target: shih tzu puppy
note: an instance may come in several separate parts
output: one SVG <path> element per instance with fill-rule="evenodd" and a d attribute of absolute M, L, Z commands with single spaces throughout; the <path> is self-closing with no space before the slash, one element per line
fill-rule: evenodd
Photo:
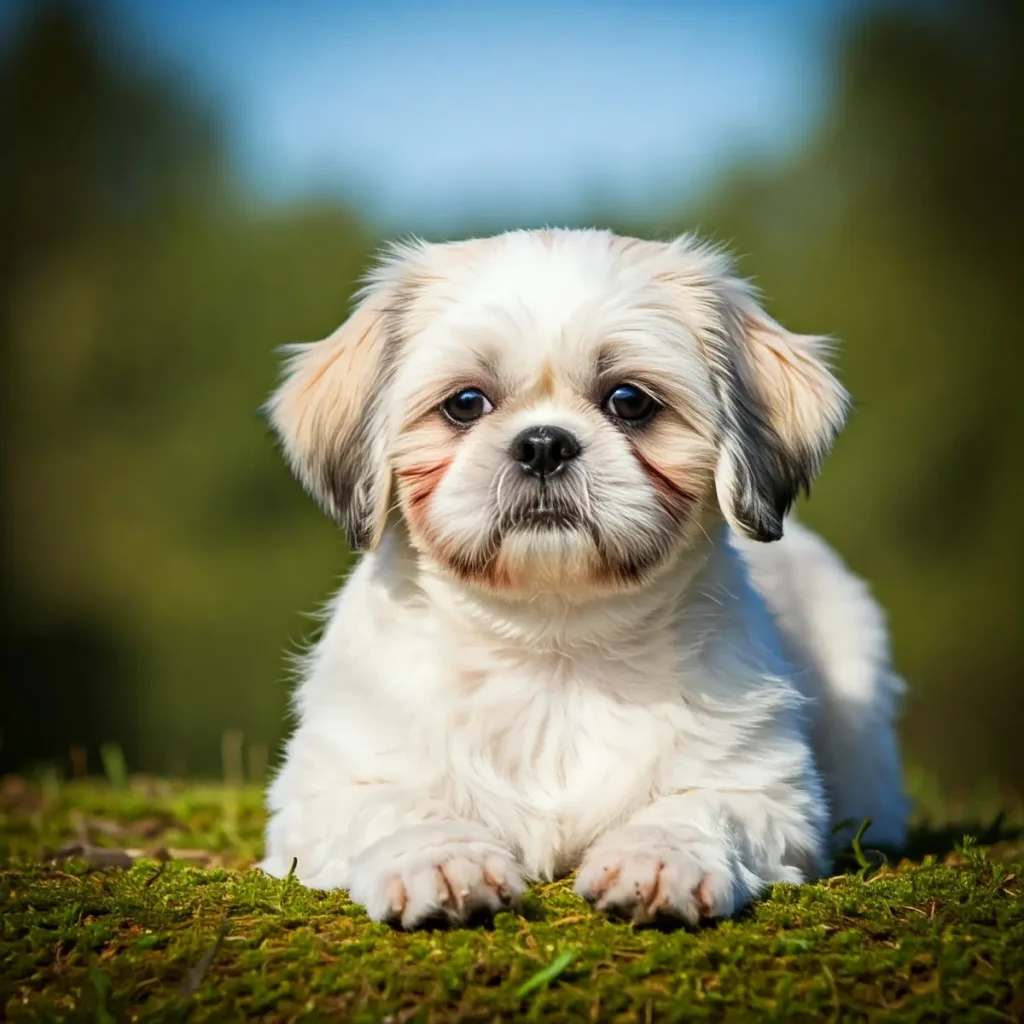
<path fill-rule="evenodd" d="M 435 918 L 460 923 L 516 904 L 528 882 L 576 871 L 576 891 L 598 908 L 641 923 L 664 917 L 690 922 L 732 914 L 773 882 L 801 883 L 826 869 L 832 823 L 872 817 L 874 841 L 898 847 L 905 838 L 905 806 L 894 723 L 902 683 L 890 666 L 885 619 L 865 587 L 820 538 L 786 516 L 796 495 L 810 484 L 843 423 L 848 396 L 827 367 L 825 339 L 790 333 L 769 317 L 723 255 L 687 236 L 664 244 L 589 231 L 518 231 L 485 240 L 393 246 L 370 276 L 348 321 L 325 341 L 295 347 L 268 413 L 296 475 L 364 556 L 331 604 L 322 637 L 304 662 L 295 701 L 297 724 L 270 792 L 264 870 L 319 888 L 344 888 L 374 918 L 412 928 Z"/>

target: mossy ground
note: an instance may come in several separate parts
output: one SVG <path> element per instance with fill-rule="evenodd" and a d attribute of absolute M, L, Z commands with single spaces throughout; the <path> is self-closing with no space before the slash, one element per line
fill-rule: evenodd
<path fill-rule="evenodd" d="M 779 886 L 738 919 L 694 931 L 639 930 L 594 914 L 563 882 L 539 887 L 529 894 L 522 915 L 502 914 L 492 927 L 405 934 L 372 923 L 340 893 L 311 891 L 250 869 L 259 851 L 262 813 L 256 787 L 190 786 L 150 780 L 61 782 L 6 779 L 0 787 L 0 1002 L 11 1021 L 226 1020 L 477 1021 L 550 1019 L 567 1021 L 740 1020 L 1024 1020 L 1024 852 L 1019 815 L 981 830 L 978 844 L 962 843 L 963 827 L 918 829 L 911 861 L 864 869 L 848 858 L 846 872 L 808 887 Z M 131 867 L 107 866 L 97 849 L 128 851 Z M 78 857 L 53 861 L 46 856 L 79 841 Z"/>

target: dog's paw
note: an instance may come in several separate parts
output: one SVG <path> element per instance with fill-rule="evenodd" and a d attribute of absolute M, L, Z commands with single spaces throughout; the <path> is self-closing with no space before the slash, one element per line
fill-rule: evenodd
<path fill-rule="evenodd" d="M 460 925 L 517 906 L 527 886 L 510 853 L 484 833 L 468 826 L 434 824 L 405 828 L 368 848 L 350 865 L 348 890 L 352 899 L 364 906 L 372 920 L 397 924 L 408 931 L 435 920 Z"/>
<path fill-rule="evenodd" d="M 648 924 L 660 918 L 681 921 L 694 925 L 704 919 L 730 916 L 748 901 L 751 894 L 737 871 L 731 867 L 727 853 L 712 842 L 676 836 L 668 831 L 649 827 L 623 827 L 601 838 L 587 853 L 577 874 L 575 891 L 597 909 L 639 924 Z"/>

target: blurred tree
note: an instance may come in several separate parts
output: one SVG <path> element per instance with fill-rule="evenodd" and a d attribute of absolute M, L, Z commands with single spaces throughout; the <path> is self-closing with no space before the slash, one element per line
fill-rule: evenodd
<path fill-rule="evenodd" d="M 133 653 L 118 630 L 105 627 L 86 600 L 55 599 L 28 538 L 35 533 L 51 559 L 62 561 L 65 539 L 47 534 L 47 507 L 31 503 L 41 497 L 33 486 L 54 450 L 69 451 L 106 398 L 83 371 L 91 355 L 87 324 L 100 251 L 119 233 L 139 232 L 211 188 L 220 166 L 212 125 L 164 84 L 111 52 L 79 5 L 40 3 L 22 21 L 0 64 L 0 411 L 0 478 L 5 496 L 0 549 L 4 611 L 1 654 L 11 697 L 5 701 L 0 756 L 8 764 L 103 728 L 113 735 L 131 730 L 130 694 L 122 684 L 132 675 Z M 48 316 L 55 334 L 25 328 L 25 321 Z M 78 512 L 80 496 L 68 489 L 57 501 Z"/>
<path fill-rule="evenodd" d="M 2 254 L 5 281 L 12 271 L 43 261 L 90 234 L 121 228 L 136 228 L 177 204 L 193 204 L 202 197 L 210 200 L 223 174 L 218 134 L 207 113 L 186 100 L 180 91 L 142 65 L 140 58 L 88 17 L 85 5 L 43 1 L 21 20 L 0 66 L 0 125 L 5 143 L 0 161 L 0 199 L 6 243 Z"/>
<path fill-rule="evenodd" d="M 281 655 L 298 614 L 328 588 L 300 559 L 308 536 L 335 546 L 333 569 L 343 568 L 344 554 L 328 526 L 308 515 L 255 414 L 274 379 L 274 347 L 286 340 L 325 333 L 343 317 L 348 290 L 367 259 L 370 241 L 343 210 L 306 210 L 268 218 L 249 210 L 226 166 L 216 123 L 97 19 L 95 7 L 69 2 L 31 5 L 0 62 L 0 339 L 3 626 L 5 697 L 0 713 L 0 764 L 11 768 L 32 758 L 63 759 L 71 744 L 120 740 L 134 765 L 151 769 L 216 769 L 221 731 L 239 725 L 254 739 L 273 740 L 284 724 Z"/>
<path fill-rule="evenodd" d="M 97 20 L 93 6 L 33 3 L 0 61 L 0 448 L 4 701 L 0 708 L 0 765 L 64 756 L 70 743 L 122 741 L 132 765 L 152 770 L 217 770 L 220 733 L 233 725 L 254 740 L 276 741 L 285 727 L 281 651 L 312 628 L 300 614 L 322 599 L 348 560 L 339 537 L 290 479 L 255 413 L 276 379 L 275 345 L 326 335 L 345 315 L 349 293 L 375 241 L 353 213 L 326 204 L 267 212 L 248 200 L 224 158 L 217 124 Z M 849 26 L 837 53 L 835 90 L 822 123 L 805 148 L 781 166 L 738 168 L 706 203 L 647 225 L 615 224 L 619 230 L 663 234 L 696 224 L 750 256 L 741 269 L 756 276 L 778 317 L 798 330 L 834 332 L 842 340 L 841 371 L 859 406 L 803 516 L 826 534 L 873 584 L 891 613 L 897 657 L 914 690 L 906 727 L 910 760 L 952 785 L 994 778 L 1024 786 L 1018 735 L 1024 715 L 1024 604 L 1019 499 L 1024 406 L 1018 395 L 1024 163 L 1024 7 L 994 0 L 875 8 Z"/>

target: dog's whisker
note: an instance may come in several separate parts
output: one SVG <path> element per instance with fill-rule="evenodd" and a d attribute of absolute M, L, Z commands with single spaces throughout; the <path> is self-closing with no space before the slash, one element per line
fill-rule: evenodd
<path fill-rule="evenodd" d="M 693 519 L 697 527 L 710 544 L 714 547 L 714 542 L 703 526 L 698 519 Z"/>
<path fill-rule="evenodd" d="M 498 475 L 495 492 L 495 506 L 500 519 L 503 513 L 501 500 L 502 486 L 510 473 L 514 467 L 510 461 Z"/>
<path fill-rule="evenodd" d="M 581 483 L 581 488 L 583 500 L 587 516 L 589 520 L 593 520 L 594 516 L 588 478 L 586 472 L 580 474 L 579 478 Z"/>

